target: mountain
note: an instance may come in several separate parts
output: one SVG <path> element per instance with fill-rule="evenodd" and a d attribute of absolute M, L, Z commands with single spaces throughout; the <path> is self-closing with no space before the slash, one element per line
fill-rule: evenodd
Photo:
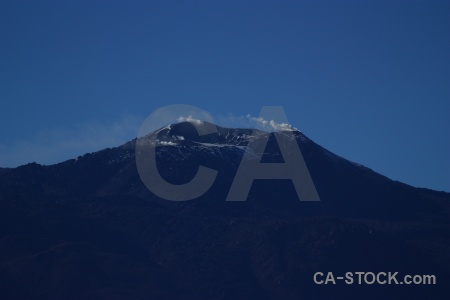
<path fill-rule="evenodd" d="M 0 299 L 296 299 L 364 298 L 369 299 L 425 298 L 448 299 L 450 278 L 450 194 L 412 187 L 385 177 L 368 168 L 340 157 L 323 148 L 298 131 L 278 133 L 293 138 L 300 149 L 321 201 L 316 202 L 300 201 L 291 180 L 255 180 L 246 201 L 225 201 L 249 141 L 269 137 L 262 163 L 284 162 L 274 134 L 248 129 L 233 129 L 218 127 L 215 133 L 199 136 L 192 123 L 183 122 L 162 128 L 151 134 L 157 138 L 156 163 L 162 178 L 174 184 L 188 183 L 196 174 L 200 165 L 219 171 L 211 189 L 197 199 L 178 202 L 161 199 L 149 191 L 140 179 L 135 158 L 137 140 L 50 166 L 44 166 L 34 163 L 11 169 L 0 169 Z M 316 285 L 312 279 L 316 272 L 332 272 L 337 276 L 359 271 L 368 272 L 399 272 L 398 279 L 406 275 L 436 275 L 436 285 L 345 284 L 342 280 L 336 284 Z M 214 126 L 205 122 L 199 128 Z"/>

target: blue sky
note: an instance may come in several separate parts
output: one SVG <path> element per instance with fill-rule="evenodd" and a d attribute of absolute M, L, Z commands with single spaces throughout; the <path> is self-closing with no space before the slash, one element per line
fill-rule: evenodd
<path fill-rule="evenodd" d="M 262 105 L 280 105 L 284 107 L 290 122 L 319 144 L 340 155 L 369 167 L 393 179 L 417 186 L 450 191 L 450 20 L 450 1 L 147 1 L 89 1 L 0 1 L 0 167 L 12 167 L 32 161 L 49 164 L 107 147 L 116 146 L 134 137 L 143 119 L 157 108 L 170 104 L 184 103 L 204 109 L 220 120 L 239 118 L 248 114 L 257 116 Z"/>

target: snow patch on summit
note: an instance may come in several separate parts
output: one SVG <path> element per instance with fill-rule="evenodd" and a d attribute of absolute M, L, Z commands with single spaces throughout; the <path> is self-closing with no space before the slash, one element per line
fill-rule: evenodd
<path fill-rule="evenodd" d="M 159 141 L 159 144 L 165 146 L 173 146 L 177 145 L 176 143 L 168 141 Z"/>

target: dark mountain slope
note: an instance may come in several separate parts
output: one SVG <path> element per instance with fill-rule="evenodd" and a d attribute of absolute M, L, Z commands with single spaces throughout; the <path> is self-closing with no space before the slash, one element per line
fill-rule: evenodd
<path fill-rule="evenodd" d="M 300 202 L 290 180 L 258 180 L 253 183 L 247 202 L 225 202 L 226 196 L 249 139 L 256 139 L 267 133 L 240 129 L 218 128 L 218 133 L 199 137 L 190 123 L 178 123 L 157 131 L 160 145 L 157 149 L 157 163 L 162 176 L 174 183 L 188 182 L 196 173 L 198 164 L 219 170 L 218 177 L 210 190 L 198 199 L 185 202 L 175 202 L 159 199 L 146 189 L 138 176 L 135 160 L 135 140 L 116 148 L 104 150 L 51 166 L 30 164 L 13 169 L 3 169 L 0 173 L 0 298 L 5 299 L 193 299 L 203 298 L 226 299 L 278 299 L 367 298 L 371 299 L 408 297 L 416 300 L 432 294 L 435 299 L 448 299 L 450 278 L 450 194 L 415 188 L 391 180 L 366 168 L 335 155 L 316 144 L 300 132 L 293 132 L 320 196 L 321 202 Z M 402 274 L 435 274 L 438 284 L 429 286 L 383 285 L 314 285 L 313 273 L 333 271 L 340 277 L 346 272 L 369 271 L 398 272 Z M 272 135 L 264 159 L 268 162 L 282 161 Z"/>

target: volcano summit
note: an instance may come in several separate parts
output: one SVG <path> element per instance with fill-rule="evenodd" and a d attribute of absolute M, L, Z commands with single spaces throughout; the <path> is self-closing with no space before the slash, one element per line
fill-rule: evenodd
<path fill-rule="evenodd" d="M 431 295 L 436 299 L 448 299 L 450 278 L 450 194 L 412 187 L 379 174 L 368 168 L 338 156 L 320 146 L 299 131 L 277 132 L 297 144 L 321 201 L 300 201 L 291 179 L 254 179 L 245 201 L 225 201 L 242 161 L 260 157 L 260 164 L 279 164 L 286 161 L 275 133 L 246 129 L 217 128 L 216 132 L 200 136 L 192 123 L 182 122 L 162 128 L 151 134 L 155 137 L 155 166 L 163 180 L 173 185 L 188 184 L 196 175 L 200 166 L 217 171 L 215 180 L 207 191 L 191 201 L 168 201 L 152 193 L 141 180 L 136 163 L 136 139 L 118 147 L 84 155 L 55 165 L 45 166 L 34 163 L 11 169 L 0 169 L 0 298 L 5 299 L 273 299 L 361 298 L 372 299 L 422 298 Z M 316 272 L 342 274 L 359 271 L 370 272 L 398 272 L 402 274 L 434 274 L 437 279 L 435 285 L 348 285 L 341 283 L 326 286 L 314 284 L 313 277 Z M 263 139 L 267 140 L 262 157 L 245 155 L 249 143 Z M 215 126 L 205 122 L 200 126 Z"/>

